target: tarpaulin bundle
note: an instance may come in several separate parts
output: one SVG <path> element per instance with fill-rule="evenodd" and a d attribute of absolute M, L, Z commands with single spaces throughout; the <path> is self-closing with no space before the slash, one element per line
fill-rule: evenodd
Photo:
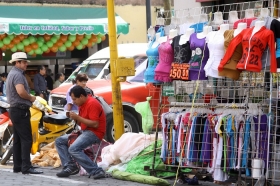
<path fill-rule="evenodd" d="M 127 172 L 123 172 L 118 170 L 114 170 L 112 173 L 112 177 L 116 179 L 128 181 L 132 181 L 146 184 L 155 185 L 165 186 L 169 186 L 170 184 L 169 182 L 163 179 L 154 177 L 155 176 L 148 176 L 136 174 L 129 173 Z"/>

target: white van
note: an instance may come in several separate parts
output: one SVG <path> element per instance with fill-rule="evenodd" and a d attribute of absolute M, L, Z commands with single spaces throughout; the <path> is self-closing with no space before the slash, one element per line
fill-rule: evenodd
<path fill-rule="evenodd" d="M 79 65 L 75 70 L 62 85 L 68 83 L 72 83 L 72 80 L 75 79 L 76 75 L 80 73 L 85 73 L 88 75 L 89 79 L 101 79 L 105 77 L 103 76 L 108 74 L 108 73 L 110 61 L 110 49 L 111 48 L 107 47 L 95 53 L 88 58 Z M 146 52 L 148 48 L 147 47 L 147 43 L 131 43 L 127 44 L 119 44 L 118 47 L 118 57 L 134 58 L 135 62 L 135 68 L 145 60 L 147 59 Z"/>

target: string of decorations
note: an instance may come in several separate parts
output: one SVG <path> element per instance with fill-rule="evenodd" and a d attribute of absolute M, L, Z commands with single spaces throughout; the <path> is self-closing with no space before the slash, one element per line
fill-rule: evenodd
<path fill-rule="evenodd" d="M 2 34 L 0 36 L 0 47 L 2 51 L 10 50 L 14 52 L 20 51 L 28 53 L 28 55 L 41 55 L 44 53 L 48 53 L 51 51 L 55 53 L 59 51 L 64 52 L 67 50 L 71 51 L 75 49 L 80 50 L 84 49 L 86 47 L 91 47 L 98 43 L 105 40 L 106 36 L 101 34 L 95 35 L 94 34 L 88 35 L 62 35 L 64 34 L 56 35 L 35 35 L 37 36 L 29 35 L 24 35 L 22 34 L 18 35 L 10 34 L 12 35 Z"/>

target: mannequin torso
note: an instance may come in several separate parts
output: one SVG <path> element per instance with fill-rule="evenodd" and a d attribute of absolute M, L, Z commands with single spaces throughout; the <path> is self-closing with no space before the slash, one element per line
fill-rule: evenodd
<path fill-rule="evenodd" d="M 208 19 L 207 14 L 201 14 L 199 20 L 199 22 L 208 22 Z"/>
<path fill-rule="evenodd" d="M 157 18 L 156 21 L 156 25 L 164 25 L 165 20 L 163 19 L 165 18 Z"/>
<path fill-rule="evenodd" d="M 253 18 L 254 17 L 254 13 L 253 9 L 246 9 L 245 12 L 245 18 Z"/>
<path fill-rule="evenodd" d="M 223 24 L 223 16 L 222 12 L 215 12 L 214 15 L 214 23 L 215 25 L 219 25 Z"/>
<path fill-rule="evenodd" d="M 208 33 L 212 31 L 212 26 L 204 26 L 203 28 L 203 32 L 199 33 L 197 33 L 197 38 L 200 39 L 205 38 Z"/>
<path fill-rule="evenodd" d="M 187 32 L 180 37 L 179 45 L 185 44 L 188 40 L 189 41 L 190 36 L 193 32 L 194 34 L 195 29 L 194 31 L 194 28 L 189 28 L 185 31 Z"/>
<path fill-rule="evenodd" d="M 261 27 L 265 25 L 265 22 L 263 21 L 256 21 L 255 24 L 255 26 L 253 30 L 252 35 L 253 35 L 261 29 Z"/>
<path fill-rule="evenodd" d="M 229 12 L 229 16 L 228 21 L 229 19 L 229 24 L 232 24 L 238 20 L 239 20 L 237 11 L 231 11 Z"/>
<path fill-rule="evenodd" d="M 238 35 L 242 30 L 247 28 L 247 24 L 245 23 L 238 23 L 237 29 L 234 30 L 234 37 Z"/>
<path fill-rule="evenodd" d="M 156 37 L 155 41 L 154 42 L 151 47 L 151 48 L 155 48 L 160 44 L 159 39 L 160 41 L 160 33 L 156 33 L 155 37 Z"/>
<path fill-rule="evenodd" d="M 267 8 L 261 8 L 260 15 L 261 18 L 268 17 L 269 15 L 269 9 Z"/>
<path fill-rule="evenodd" d="M 178 30 L 176 29 L 171 29 L 169 32 L 169 37 L 170 43 L 172 43 L 172 39 L 176 36 L 178 35 Z M 166 42 L 168 37 L 166 36 L 162 37 L 160 37 L 159 43 L 161 43 Z"/>
<path fill-rule="evenodd" d="M 225 34 L 223 33 L 227 30 L 229 30 L 229 24 L 222 24 L 220 25 L 219 34 Z"/>

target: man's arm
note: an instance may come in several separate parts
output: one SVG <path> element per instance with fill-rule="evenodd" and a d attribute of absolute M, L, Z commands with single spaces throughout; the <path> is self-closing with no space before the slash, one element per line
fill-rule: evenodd
<path fill-rule="evenodd" d="M 71 119 L 72 117 L 72 119 L 77 121 L 79 123 L 83 123 L 89 127 L 94 128 L 98 128 L 99 126 L 99 122 L 97 121 L 93 121 L 89 119 L 86 119 L 80 116 L 73 112 L 70 112 L 69 115 Z"/>
<path fill-rule="evenodd" d="M 15 87 L 17 92 L 21 98 L 28 100 L 32 102 L 34 102 L 36 98 L 37 97 L 29 95 L 25 89 L 23 84 L 17 84 Z"/>

